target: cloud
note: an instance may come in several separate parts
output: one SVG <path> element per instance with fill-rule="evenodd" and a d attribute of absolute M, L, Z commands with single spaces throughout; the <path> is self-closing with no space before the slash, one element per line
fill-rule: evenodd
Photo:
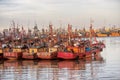
<path fill-rule="evenodd" d="M 120 10 L 119 3 L 120 5 L 120 0 L 0 0 L 0 24 L 4 25 L 4 24 L 13 19 L 20 21 L 22 22 L 20 23 L 26 24 L 27 21 L 24 21 L 30 19 L 31 21 L 34 20 L 38 20 L 36 21 L 42 24 L 45 23 L 49 23 L 50 20 L 53 21 L 58 24 L 57 21 L 62 20 L 62 22 L 67 23 L 69 22 L 75 24 L 75 25 L 88 24 L 90 16 L 91 18 L 92 16 L 96 20 L 96 23 L 100 23 L 100 22 L 97 22 L 97 20 L 99 21 L 101 20 L 99 19 L 106 19 L 113 23 L 115 23 L 119 24 L 120 19 L 119 15 L 120 13 L 119 8 Z"/>

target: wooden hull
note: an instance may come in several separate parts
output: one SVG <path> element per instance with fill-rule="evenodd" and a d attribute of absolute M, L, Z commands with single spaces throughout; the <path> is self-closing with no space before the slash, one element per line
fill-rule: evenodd
<path fill-rule="evenodd" d="M 104 47 L 105 49 L 105 44 L 103 43 L 95 43 L 97 44 L 92 44 L 92 47 L 96 46 L 100 46 L 98 47 L 103 49 Z"/>
<path fill-rule="evenodd" d="M 3 59 L 3 53 L 0 53 L 0 60 Z"/>
<path fill-rule="evenodd" d="M 22 57 L 22 52 L 5 52 L 3 55 L 4 58 L 7 59 L 11 60 L 14 59 L 21 59 Z"/>
<path fill-rule="evenodd" d="M 92 52 L 90 51 L 86 52 L 85 53 L 85 58 L 91 58 L 92 56 Z"/>
<path fill-rule="evenodd" d="M 101 50 L 100 48 L 96 49 L 90 51 L 86 51 L 86 52 L 82 54 L 83 55 L 78 57 L 82 58 L 80 57 L 85 58 L 90 58 L 95 57 L 95 55 L 99 54 Z"/>
<path fill-rule="evenodd" d="M 107 37 L 109 35 L 105 34 L 99 33 L 98 32 L 97 37 Z"/>
<path fill-rule="evenodd" d="M 102 49 L 106 47 L 105 44 L 101 44 L 100 47 Z"/>
<path fill-rule="evenodd" d="M 79 59 L 90 58 L 92 57 L 92 52 L 90 51 L 86 51 L 88 52 L 77 54 L 79 55 Z"/>
<path fill-rule="evenodd" d="M 115 37 L 120 36 L 120 34 L 116 32 L 112 32 L 110 35 L 110 36 Z"/>
<path fill-rule="evenodd" d="M 52 53 L 48 52 L 38 52 L 37 55 L 39 59 L 56 59 L 57 57 L 57 52 L 50 52 Z"/>
<path fill-rule="evenodd" d="M 22 58 L 25 59 L 37 59 L 37 55 L 36 54 L 32 54 L 25 52 L 23 52 Z"/>
<path fill-rule="evenodd" d="M 78 53 L 79 59 L 85 58 L 85 53 Z"/>
<path fill-rule="evenodd" d="M 78 55 L 70 52 L 58 52 L 58 53 L 57 57 L 61 59 L 69 59 L 67 60 L 72 59 L 77 59 L 78 56 L 76 56 Z"/>

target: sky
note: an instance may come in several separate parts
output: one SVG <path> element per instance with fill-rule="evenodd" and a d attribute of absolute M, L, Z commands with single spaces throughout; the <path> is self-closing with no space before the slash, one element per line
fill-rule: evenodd
<path fill-rule="evenodd" d="M 34 25 L 37 24 L 39 28 L 47 28 L 50 22 L 51 23 L 52 23 L 54 27 L 54 28 L 59 27 L 65 28 L 68 25 L 66 24 L 71 24 L 74 28 L 78 28 L 89 27 L 90 21 L 91 19 L 93 22 L 93 27 L 101 27 L 105 26 L 109 27 L 115 25 L 119 27 L 120 27 L 120 0 L 0 0 L 0 29 L 7 28 L 9 28 L 11 25 L 12 20 L 14 20 L 16 24 L 17 24 L 20 26 L 24 26 L 24 28 L 33 28 Z"/>

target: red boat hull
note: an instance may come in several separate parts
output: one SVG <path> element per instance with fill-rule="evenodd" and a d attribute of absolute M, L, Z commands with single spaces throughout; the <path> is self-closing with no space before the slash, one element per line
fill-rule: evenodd
<path fill-rule="evenodd" d="M 37 55 L 35 53 L 35 55 L 25 52 L 23 52 L 22 58 L 25 59 L 37 59 Z"/>
<path fill-rule="evenodd" d="M 68 52 L 58 52 L 58 53 L 57 57 L 61 59 L 77 59 L 78 55 L 77 57 L 77 54 L 72 53 Z"/>
<path fill-rule="evenodd" d="M 22 57 L 22 52 L 5 52 L 3 55 L 4 58 L 7 59 L 21 59 Z"/>
<path fill-rule="evenodd" d="M 39 59 L 56 59 L 57 57 L 57 52 L 51 52 L 53 53 L 45 52 L 38 52 L 37 55 Z"/>

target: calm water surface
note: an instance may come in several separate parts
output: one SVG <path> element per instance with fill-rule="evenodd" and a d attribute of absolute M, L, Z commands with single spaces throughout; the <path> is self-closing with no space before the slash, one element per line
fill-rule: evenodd
<path fill-rule="evenodd" d="M 65 61 L 51 60 L 53 61 L 45 60 L 34 61 L 30 60 L 16 61 L 5 60 L 7 61 L 0 61 L 0 80 L 120 80 L 120 37 L 112 37 L 110 38 L 99 38 L 100 40 L 104 40 L 106 44 L 106 48 L 101 52 L 101 56 L 97 56 L 96 59 L 80 60 L 63 60 Z"/>

